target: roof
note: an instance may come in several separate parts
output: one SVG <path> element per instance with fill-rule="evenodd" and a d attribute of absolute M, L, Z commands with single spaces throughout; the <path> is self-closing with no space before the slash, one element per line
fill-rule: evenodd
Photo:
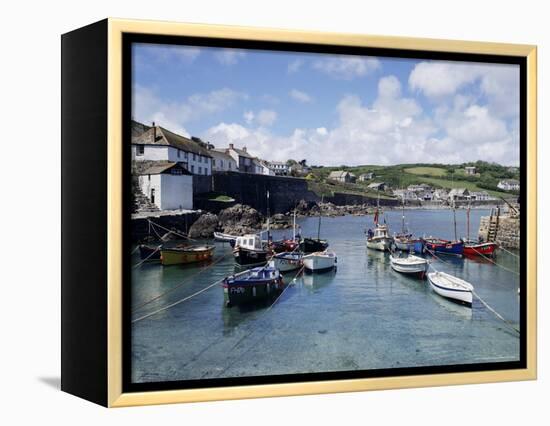
<path fill-rule="evenodd" d="M 151 127 L 135 120 L 131 120 L 131 131 L 132 137 L 136 137 L 139 136 L 150 129 L 151 129 Z"/>
<path fill-rule="evenodd" d="M 469 193 L 469 191 L 465 188 L 453 188 L 449 193 L 449 195 L 462 195 L 466 193 L 470 194 Z"/>
<path fill-rule="evenodd" d="M 352 173 L 344 170 L 340 170 L 338 171 L 334 171 L 330 172 L 329 176 L 327 177 L 332 178 L 339 178 L 344 177 L 347 173 L 347 175 L 354 176 Z"/>
<path fill-rule="evenodd" d="M 371 188 L 373 188 L 378 187 L 382 185 L 386 185 L 385 184 L 384 182 L 374 182 L 370 184 L 366 187 Z"/>
<path fill-rule="evenodd" d="M 506 180 L 502 180 L 499 182 L 503 184 L 516 185 L 520 183 L 518 180 L 514 179 L 504 179 Z"/>
<path fill-rule="evenodd" d="M 218 159 L 222 159 L 236 163 L 236 162 L 233 157 L 232 157 L 224 151 L 226 150 L 224 149 L 210 149 L 209 152 L 211 156 Z"/>
<path fill-rule="evenodd" d="M 151 128 L 147 131 L 138 136 L 132 138 L 132 144 L 141 145 L 148 145 L 171 146 L 178 149 L 208 157 L 210 157 L 209 151 L 198 143 L 190 139 L 170 131 L 160 126 L 155 126 L 155 128 Z M 156 128 L 156 139 L 154 138 L 155 130 Z"/>
<path fill-rule="evenodd" d="M 255 158 L 246 151 L 242 149 L 236 148 L 232 147 L 234 148 L 227 148 L 234 150 L 239 156 L 253 159 Z"/>
<path fill-rule="evenodd" d="M 190 175 L 186 168 L 181 165 L 181 163 L 166 161 L 140 161 L 138 162 L 134 162 L 135 174 L 140 175 L 151 175 L 160 174 L 171 169 L 175 167 L 183 169 L 183 174 Z"/>

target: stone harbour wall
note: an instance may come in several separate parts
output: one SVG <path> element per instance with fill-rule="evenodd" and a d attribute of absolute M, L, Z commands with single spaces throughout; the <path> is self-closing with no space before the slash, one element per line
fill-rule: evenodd
<path fill-rule="evenodd" d="M 519 249 L 520 247 L 520 217 L 500 216 L 498 229 L 495 242 L 504 248 Z M 478 234 L 485 241 L 487 241 L 490 221 L 490 216 L 485 216 L 481 218 Z"/>

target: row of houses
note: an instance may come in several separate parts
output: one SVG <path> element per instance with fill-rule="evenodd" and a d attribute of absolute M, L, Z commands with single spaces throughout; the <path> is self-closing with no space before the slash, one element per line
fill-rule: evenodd
<path fill-rule="evenodd" d="M 371 172 L 362 174 L 357 177 L 351 172 L 344 170 L 339 170 L 335 171 L 329 172 L 328 179 L 336 182 L 349 183 L 355 183 L 356 181 L 365 182 L 373 179 L 374 173 Z"/>
<path fill-rule="evenodd" d="M 134 167 L 134 174 L 138 176 L 139 186 L 144 195 L 156 206 L 161 210 L 192 209 L 193 176 L 208 176 L 216 172 L 236 172 L 278 176 L 287 176 L 292 172 L 285 162 L 263 160 L 249 153 L 246 147 L 238 148 L 231 144 L 225 148 L 218 148 L 195 137 L 188 138 L 171 131 L 154 123 L 150 126 L 132 120 L 132 129 L 131 154 Z M 296 165 L 302 172 L 305 164 Z"/>
<path fill-rule="evenodd" d="M 433 189 L 428 185 L 423 184 L 421 185 L 411 185 L 406 189 L 397 189 L 393 191 L 394 195 L 406 201 L 437 201 L 441 202 L 445 201 L 449 202 L 456 201 L 485 201 L 493 199 L 487 191 L 470 191 L 465 188 L 454 188 L 449 191 L 445 189 Z"/>

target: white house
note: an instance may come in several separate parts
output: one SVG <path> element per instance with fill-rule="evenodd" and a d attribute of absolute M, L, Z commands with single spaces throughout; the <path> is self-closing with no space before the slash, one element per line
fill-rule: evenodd
<path fill-rule="evenodd" d="M 467 166 L 464 168 L 466 176 L 467 175 L 475 175 L 477 171 L 476 167 L 474 166 Z"/>
<path fill-rule="evenodd" d="M 491 198 L 488 192 L 484 191 L 477 191 L 473 192 L 470 192 L 470 198 L 471 200 L 482 201 L 486 201 L 491 199 Z"/>
<path fill-rule="evenodd" d="M 509 179 L 507 180 L 502 180 L 498 183 L 497 187 L 500 189 L 507 191 L 511 191 L 513 190 L 518 191 L 520 188 L 520 182 L 517 180 L 513 179 Z"/>
<path fill-rule="evenodd" d="M 447 200 L 449 195 L 447 190 L 443 189 L 437 189 L 433 192 L 432 197 L 432 199 L 438 201 L 443 201 Z"/>
<path fill-rule="evenodd" d="M 170 131 L 153 123 L 153 126 L 141 134 L 132 138 L 132 160 L 137 161 L 161 161 L 178 162 L 182 164 L 190 173 L 200 175 L 210 175 L 212 171 L 211 156 L 209 152 L 202 144 Z"/>
<path fill-rule="evenodd" d="M 256 173 L 257 168 L 254 162 L 254 156 L 248 153 L 246 146 L 241 149 L 237 148 L 231 143 L 228 148 L 224 149 L 223 151 L 234 159 L 238 167 L 238 171 L 246 173 Z"/>
<path fill-rule="evenodd" d="M 428 191 L 432 189 L 430 185 L 422 183 L 423 184 L 415 184 L 409 185 L 407 189 L 410 191 L 419 192 L 423 192 Z"/>
<path fill-rule="evenodd" d="M 269 165 L 266 161 L 256 158 L 252 160 L 255 167 L 255 173 L 258 174 L 273 176 L 275 175 L 275 172 Z"/>
<path fill-rule="evenodd" d="M 220 172 L 225 171 L 231 171 L 235 172 L 239 170 L 238 169 L 237 163 L 233 158 L 233 157 L 226 153 L 224 149 L 212 149 L 208 151 L 212 158 L 212 170 Z"/>
<path fill-rule="evenodd" d="M 388 187 L 386 183 L 382 182 L 373 182 L 367 186 L 367 188 L 378 191 L 385 191 L 387 188 Z"/>
<path fill-rule="evenodd" d="M 373 179 L 374 175 L 374 173 L 373 172 L 369 172 L 367 173 L 366 173 L 359 175 L 358 180 L 361 182 L 365 182 L 370 180 Z"/>
<path fill-rule="evenodd" d="M 454 201 L 468 200 L 470 198 L 470 194 L 467 188 L 454 188 L 449 192 L 448 196 L 449 200 Z"/>
<path fill-rule="evenodd" d="M 406 201 L 409 200 L 417 200 L 418 198 L 416 192 L 407 190 L 408 189 L 397 189 L 393 191 L 393 195 L 394 195 Z"/>
<path fill-rule="evenodd" d="M 330 180 L 347 183 L 351 183 L 355 182 L 356 178 L 354 174 L 350 172 L 342 170 L 338 170 L 340 171 L 333 171 L 329 173 L 328 178 Z"/>
<path fill-rule="evenodd" d="M 193 209 L 193 176 L 188 172 L 183 164 L 179 163 L 164 161 L 154 161 L 146 163 L 137 171 L 140 189 L 147 198 L 161 210 Z"/>
<path fill-rule="evenodd" d="M 271 161 L 265 161 L 268 167 L 272 170 L 275 175 L 280 176 L 287 176 L 289 172 L 289 169 L 285 162 Z"/>

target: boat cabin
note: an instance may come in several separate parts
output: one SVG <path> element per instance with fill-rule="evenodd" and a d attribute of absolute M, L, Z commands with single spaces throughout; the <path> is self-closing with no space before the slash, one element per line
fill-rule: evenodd
<path fill-rule="evenodd" d="M 255 234 L 248 234 L 244 236 L 237 237 L 235 247 L 240 247 L 245 249 L 254 250 L 263 250 L 262 242 L 259 236 Z"/>
<path fill-rule="evenodd" d="M 374 233 L 373 237 L 376 238 L 381 238 L 390 237 L 388 227 L 387 225 L 377 225 L 374 231 Z"/>

